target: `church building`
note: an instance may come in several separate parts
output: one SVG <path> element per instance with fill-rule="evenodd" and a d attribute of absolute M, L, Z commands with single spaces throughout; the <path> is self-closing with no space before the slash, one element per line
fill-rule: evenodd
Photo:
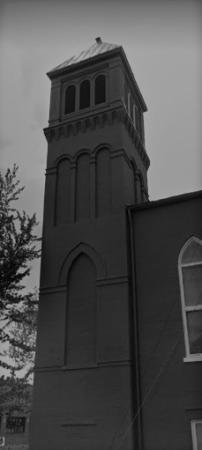
<path fill-rule="evenodd" d="M 96 38 L 96 42 L 87 50 L 67 60 L 48 73 L 51 84 L 49 125 L 45 130 L 48 147 L 45 193 L 39 315 L 30 450 L 202 450 L 202 191 L 149 202 L 147 174 L 150 163 L 145 146 L 144 117 L 147 107 L 122 47 L 102 42 L 101 38 Z"/>

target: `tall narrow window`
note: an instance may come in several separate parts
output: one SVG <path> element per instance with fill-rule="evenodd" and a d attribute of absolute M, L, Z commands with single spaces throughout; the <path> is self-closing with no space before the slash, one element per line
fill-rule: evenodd
<path fill-rule="evenodd" d="M 80 88 L 80 109 L 84 109 L 85 108 L 90 107 L 90 82 L 89 80 L 85 80 L 81 83 Z"/>
<path fill-rule="evenodd" d="M 95 80 L 95 104 L 99 104 L 105 102 L 106 100 L 106 82 L 105 75 L 99 75 Z"/>
<path fill-rule="evenodd" d="M 69 114 L 75 111 L 75 104 L 76 90 L 74 85 L 70 85 L 66 90 L 65 95 L 65 114 Z"/>
<path fill-rule="evenodd" d="M 191 423 L 192 438 L 193 446 L 193 450 L 202 450 L 202 420 L 193 420 Z"/>
<path fill-rule="evenodd" d="M 179 260 L 179 274 L 182 306 L 182 310 L 185 342 L 186 356 L 195 359 L 202 359 L 202 242 L 197 238 L 193 237 L 185 244 L 180 253 Z"/>
<path fill-rule="evenodd" d="M 74 367 L 83 367 L 95 364 L 96 360 L 96 273 L 95 266 L 86 254 L 80 254 L 73 264 L 70 271 L 68 279 L 67 317 L 66 326 L 66 353 L 65 357 L 67 365 Z"/>

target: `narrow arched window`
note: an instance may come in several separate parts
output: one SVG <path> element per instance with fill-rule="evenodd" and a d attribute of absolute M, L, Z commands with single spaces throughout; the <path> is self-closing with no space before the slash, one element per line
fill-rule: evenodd
<path fill-rule="evenodd" d="M 75 111 L 75 104 L 76 90 L 74 85 L 70 85 L 66 90 L 65 95 L 65 114 L 69 114 Z"/>
<path fill-rule="evenodd" d="M 80 109 L 84 109 L 85 108 L 90 107 L 90 82 L 89 80 L 85 80 L 81 83 L 80 88 Z"/>
<path fill-rule="evenodd" d="M 105 75 L 99 75 L 95 80 L 95 104 L 99 104 L 105 102 L 106 100 L 106 82 Z"/>
<path fill-rule="evenodd" d="M 191 237 L 183 247 L 180 253 L 179 260 L 179 272 L 180 286 L 182 305 L 182 312 L 184 331 L 186 357 L 191 357 L 195 359 L 202 358 L 202 241 L 195 237 Z"/>
<path fill-rule="evenodd" d="M 71 367 L 86 367 L 94 365 L 96 362 L 96 270 L 94 264 L 88 256 L 84 254 L 80 254 L 74 262 L 70 270 L 68 278 L 68 290 L 66 318 L 66 341 L 65 345 L 66 349 L 65 360 L 66 364 Z"/>

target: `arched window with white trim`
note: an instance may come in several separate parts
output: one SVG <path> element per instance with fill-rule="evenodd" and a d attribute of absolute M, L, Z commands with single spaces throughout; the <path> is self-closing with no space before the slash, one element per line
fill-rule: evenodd
<path fill-rule="evenodd" d="M 202 241 L 195 237 L 191 237 L 185 244 L 181 250 L 179 257 L 179 273 L 180 287 L 182 306 L 182 312 L 184 332 L 186 356 L 187 358 L 196 359 L 202 359 Z"/>
<path fill-rule="evenodd" d="M 192 438 L 193 446 L 193 450 L 200 450 L 202 447 L 202 420 L 192 420 L 191 423 Z"/>

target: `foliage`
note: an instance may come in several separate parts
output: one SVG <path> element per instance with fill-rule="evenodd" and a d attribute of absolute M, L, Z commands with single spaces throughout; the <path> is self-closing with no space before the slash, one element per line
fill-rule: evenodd
<path fill-rule="evenodd" d="M 6 377 L 2 376 L 0 379 L 0 415 L 4 412 L 11 414 L 14 412 L 23 412 L 23 414 L 27 414 L 30 411 L 31 407 L 32 387 L 22 379 L 18 379 L 13 377 Z"/>
<path fill-rule="evenodd" d="M 12 170 L 8 169 L 4 176 L 0 170 L 0 300 L 1 322 L 0 340 L 1 344 L 6 344 L 0 354 L 0 366 L 11 370 L 13 374 L 28 365 L 29 367 L 26 376 L 29 375 L 33 360 L 36 326 L 37 304 L 37 293 L 25 293 L 24 279 L 30 274 L 31 266 L 31 262 L 40 256 L 40 251 L 38 247 L 39 239 L 35 233 L 35 228 L 37 224 L 35 213 L 30 217 L 24 210 L 21 214 L 15 206 L 15 203 L 24 189 L 17 178 L 17 172 L 18 168 L 15 164 Z M 4 360 L 6 355 L 13 359 L 14 364 Z"/>
<path fill-rule="evenodd" d="M 3 358 L 0 363 L 1 366 L 9 370 L 13 376 L 21 371 L 21 375 L 24 380 L 29 379 L 33 371 L 35 350 L 38 304 L 38 298 L 37 293 L 30 294 L 24 297 L 23 301 L 19 305 L 15 312 L 15 320 L 10 321 L 8 327 L 8 321 L 2 329 L 2 342 L 6 342 L 8 344 L 1 354 Z"/>

